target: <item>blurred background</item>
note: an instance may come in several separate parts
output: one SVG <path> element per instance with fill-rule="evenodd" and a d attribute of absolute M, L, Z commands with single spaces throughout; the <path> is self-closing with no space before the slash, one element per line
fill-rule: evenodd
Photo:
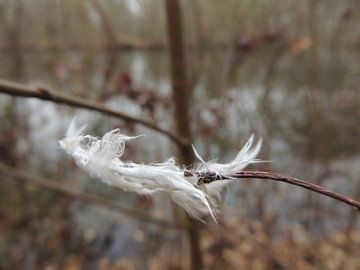
<path fill-rule="evenodd" d="M 206 159 L 219 158 L 221 162 L 229 162 L 251 134 L 264 138 L 264 144 L 259 157 L 273 162 L 250 168 L 281 173 L 308 180 L 360 200 L 360 3 L 356 0 L 277 0 L 181 0 L 178 11 L 182 18 L 187 83 L 190 99 L 189 123 L 192 130 L 193 143 Z M 0 269 L 126 269 L 189 269 L 191 257 L 189 251 L 191 243 L 175 215 L 169 198 L 161 194 L 148 198 L 110 187 L 84 173 L 59 149 L 58 140 L 62 138 L 72 117 L 78 114 L 78 122 L 88 124 L 87 133 L 99 136 L 117 126 L 127 135 L 144 134 L 148 135 L 128 145 L 125 159 L 140 162 L 161 162 L 176 154 L 176 145 L 165 136 L 145 127 L 101 114 L 31 98 L 19 98 L 0 93 L 0 162 L 15 167 L 26 175 L 21 179 L 0 171 Z M 172 88 L 167 30 L 171 19 L 167 20 L 164 0 L 0 0 L 0 78 L 35 86 L 39 85 L 102 103 L 107 107 L 148 121 L 174 132 Z M 226 194 L 220 217 L 220 224 L 201 224 L 198 231 L 199 257 L 205 269 L 360 269 L 360 229 L 359 214 L 346 205 L 290 185 L 256 180 L 244 180 L 232 184 Z M 28 184 L 25 180 L 30 174 L 73 192 L 70 196 L 43 185 Z"/>

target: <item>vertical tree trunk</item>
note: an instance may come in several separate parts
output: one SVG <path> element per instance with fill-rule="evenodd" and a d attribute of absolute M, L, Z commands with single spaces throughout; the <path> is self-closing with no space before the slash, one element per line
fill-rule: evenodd
<path fill-rule="evenodd" d="M 11 75 L 14 79 L 19 80 L 23 79 L 24 75 L 24 62 L 23 39 L 23 15 L 24 11 L 23 6 L 23 0 L 17 0 L 12 3 L 13 5 L 13 9 L 14 13 L 12 19 L 8 28 L 8 42 L 9 50 L 13 57 L 13 63 L 11 73 Z"/>
<path fill-rule="evenodd" d="M 319 37 L 320 34 L 318 25 L 319 21 L 318 15 L 319 4 L 319 0 L 307 0 L 307 21 L 308 23 L 307 28 L 309 36 L 312 42 L 312 45 L 309 49 L 308 56 L 308 66 L 307 75 L 309 94 L 306 101 L 307 111 L 307 115 L 309 123 L 308 134 L 308 151 L 312 160 L 320 159 L 325 145 L 317 143 L 319 138 L 326 138 L 326 134 L 323 133 L 323 123 L 318 121 L 321 120 L 323 112 L 318 103 L 318 93 L 320 90 L 320 76 Z M 323 224 L 320 217 L 321 213 L 314 212 L 311 216 L 304 220 L 304 228 L 309 232 L 318 233 L 318 228 L 322 228 Z M 306 203 L 305 211 L 309 211 L 320 208 L 318 198 L 313 196 L 313 194 L 309 194 Z M 314 183 L 320 184 L 320 177 L 314 177 Z M 311 174 L 315 174 L 314 169 Z"/>
<path fill-rule="evenodd" d="M 181 9 L 178 0 L 165 0 L 167 22 L 168 42 L 170 57 L 174 111 L 174 121 L 177 134 L 189 142 L 191 142 L 190 117 L 190 108 L 189 104 L 190 100 L 190 92 L 187 86 L 186 76 L 184 44 L 182 33 Z M 191 270 L 198 270 L 202 269 L 202 259 L 200 247 L 200 236 L 197 222 L 189 217 L 188 216 L 189 222 L 188 235 L 190 244 L 191 262 Z M 186 165 L 191 165 L 194 161 L 194 156 L 190 144 L 185 145 L 179 145 L 178 150 L 178 157 L 179 161 Z"/>
<path fill-rule="evenodd" d="M 51 49 L 59 50 L 59 44 L 58 40 L 59 34 L 58 13 L 57 15 L 58 7 L 58 2 L 56 1 L 47 1 L 45 11 L 47 12 L 45 16 L 46 16 L 45 29 L 48 40 L 48 43 Z"/>
<path fill-rule="evenodd" d="M 171 75 L 173 91 L 174 115 L 175 128 L 178 135 L 191 142 L 191 134 L 189 120 L 189 92 L 186 81 L 185 62 L 185 57 L 182 30 L 181 13 L 178 0 L 166 0 L 167 21 L 168 39 L 171 67 Z M 187 165 L 193 164 L 194 158 L 190 145 L 185 146 L 179 147 L 179 157 L 180 161 Z"/>
<path fill-rule="evenodd" d="M 317 90 L 320 88 L 319 67 L 319 48 L 318 44 L 319 40 L 318 21 L 318 0 L 308 0 L 307 4 L 308 6 L 308 15 L 307 15 L 309 35 L 313 43 L 309 50 L 309 54 L 308 77 L 308 84 L 312 92 Z"/>
<path fill-rule="evenodd" d="M 107 57 L 105 70 L 104 75 L 103 83 L 100 89 L 101 91 L 100 96 L 105 95 L 109 81 L 110 81 L 113 74 L 117 63 L 117 52 L 116 48 L 118 44 L 118 40 L 116 34 L 106 13 L 101 3 L 97 0 L 92 0 L 93 5 L 99 16 L 101 20 L 101 26 L 105 35 L 107 40 L 106 49 Z"/>

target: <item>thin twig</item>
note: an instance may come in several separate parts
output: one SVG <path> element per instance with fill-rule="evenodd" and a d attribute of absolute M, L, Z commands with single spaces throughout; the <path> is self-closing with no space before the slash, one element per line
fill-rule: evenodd
<path fill-rule="evenodd" d="M 282 182 L 301 187 L 320 194 L 330 197 L 334 199 L 342 202 L 351 206 L 360 211 L 360 202 L 356 200 L 341 194 L 328 190 L 321 186 L 299 179 L 290 176 L 286 176 L 279 174 L 269 172 L 257 171 L 241 171 L 235 174 L 230 177 L 224 176 L 211 172 L 195 172 L 185 171 L 184 174 L 186 176 L 193 176 L 195 175 L 198 179 L 198 184 L 206 184 L 215 181 L 231 179 L 236 179 L 253 178 L 267 180 L 272 180 Z"/>
<path fill-rule="evenodd" d="M 60 104 L 65 104 L 74 107 L 82 108 L 99 112 L 134 123 L 142 125 L 148 128 L 158 132 L 166 136 L 177 144 L 180 145 L 189 145 L 189 143 L 185 140 L 177 136 L 171 132 L 163 129 L 156 125 L 152 123 L 145 120 L 128 115 L 108 108 L 104 106 L 100 103 L 75 96 L 62 93 L 58 91 L 48 89 L 41 87 L 32 87 L 25 85 L 5 80 L 0 79 L 0 93 L 4 93 L 15 96 L 34 98 L 50 101 Z"/>
<path fill-rule="evenodd" d="M 137 220 L 169 228 L 176 229 L 184 229 L 184 227 L 171 221 L 163 219 L 150 216 L 146 216 L 142 213 L 133 209 L 126 208 L 116 204 L 97 196 L 77 191 L 72 190 L 63 186 L 58 183 L 62 183 L 57 180 L 46 180 L 23 171 L 7 165 L 3 163 L 0 163 L 0 174 L 10 178 L 37 186 L 43 188 L 56 192 L 69 197 L 107 209 L 124 215 Z"/>

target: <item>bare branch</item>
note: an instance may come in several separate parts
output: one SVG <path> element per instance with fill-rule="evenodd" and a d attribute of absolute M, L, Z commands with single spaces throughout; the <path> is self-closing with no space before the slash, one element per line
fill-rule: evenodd
<path fill-rule="evenodd" d="M 185 171 L 184 174 L 186 176 L 191 176 L 196 175 L 198 179 L 198 184 L 206 184 L 215 181 L 230 179 L 236 179 L 253 178 L 283 182 L 293 185 L 302 187 L 303 188 L 332 198 L 336 200 L 340 201 L 353 207 L 360 212 L 360 202 L 356 200 L 341 194 L 328 190 L 321 186 L 299 179 L 290 176 L 286 176 L 279 174 L 269 172 L 257 171 L 241 171 L 231 176 L 224 176 L 217 174 L 213 172 L 195 172 Z"/>
<path fill-rule="evenodd" d="M 62 93 L 58 91 L 48 89 L 40 87 L 32 87 L 17 83 L 0 79 L 0 93 L 5 93 L 14 96 L 33 98 L 50 101 L 60 104 L 65 104 L 74 107 L 82 108 L 99 112 L 134 123 L 142 125 L 148 128 L 158 132 L 166 136 L 174 142 L 179 145 L 190 145 L 187 141 L 177 136 L 171 132 L 163 129 L 152 123 L 145 120 L 128 115 L 108 108 L 97 102 L 89 100 L 75 96 Z"/>
<path fill-rule="evenodd" d="M 173 229 L 184 229 L 184 227 L 180 225 L 164 219 L 147 216 L 140 212 L 133 209 L 126 208 L 119 205 L 113 203 L 100 197 L 85 193 L 77 191 L 72 190 L 63 186 L 59 184 L 61 182 L 57 180 L 46 180 L 23 171 L 7 165 L 3 163 L 0 163 L 0 174 L 13 179 L 27 183 L 56 192 L 69 197 L 107 209 L 141 221 Z"/>

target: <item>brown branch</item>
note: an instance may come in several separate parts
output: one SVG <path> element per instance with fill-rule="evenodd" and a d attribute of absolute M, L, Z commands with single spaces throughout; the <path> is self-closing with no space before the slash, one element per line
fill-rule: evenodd
<path fill-rule="evenodd" d="M 179 145 L 190 145 L 187 141 L 169 131 L 163 129 L 154 124 L 142 119 L 131 116 L 108 108 L 104 106 L 100 103 L 89 100 L 75 96 L 62 93 L 58 91 L 48 89 L 41 87 L 32 87 L 17 83 L 0 79 L 0 93 L 8 94 L 14 96 L 26 97 L 31 98 L 35 98 L 55 102 L 53 103 L 63 104 L 74 107 L 82 108 L 103 113 L 130 122 L 142 125 L 148 128 L 158 132 L 166 136 L 174 142 Z"/>
<path fill-rule="evenodd" d="M 10 178 L 53 191 L 58 193 L 72 198 L 78 200 L 98 206 L 124 215 L 137 220 L 161 226 L 174 229 L 184 229 L 184 227 L 180 225 L 164 219 L 147 216 L 140 212 L 133 209 L 126 208 L 119 205 L 113 203 L 100 197 L 82 192 L 72 190 L 61 185 L 61 181 L 55 180 L 46 180 L 10 166 L 0 162 L 0 174 Z"/>
<path fill-rule="evenodd" d="M 195 175 L 198 179 L 198 184 L 206 184 L 215 181 L 230 179 L 236 179 L 253 178 L 266 180 L 270 180 L 288 183 L 289 184 L 302 187 L 303 188 L 329 197 L 342 202 L 351 206 L 360 211 L 360 201 L 351 198 L 341 194 L 328 190 L 321 186 L 299 179 L 290 176 L 286 176 L 279 174 L 269 172 L 257 171 L 241 171 L 235 174 L 230 177 L 221 175 L 211 172 L 195 172 L 185 171 L 184 174 L 186 176 L 191 176 Z"/>

